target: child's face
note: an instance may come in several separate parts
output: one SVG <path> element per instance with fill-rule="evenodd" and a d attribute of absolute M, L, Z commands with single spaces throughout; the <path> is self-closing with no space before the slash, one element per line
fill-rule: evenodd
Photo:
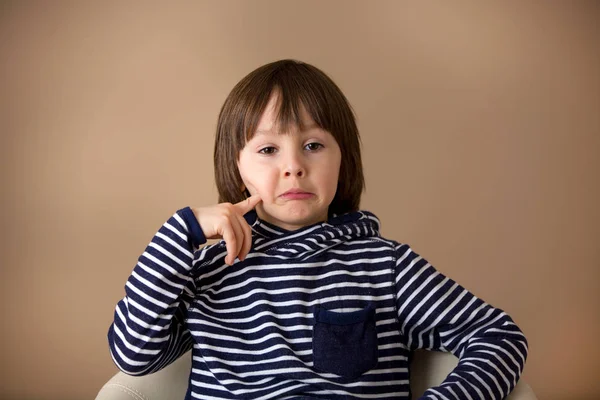
<path fill-rule="evenodd" d="M 258 216 L 263 220 L 288 230 L 295 230 L 318 222 L 327 221 L 328 209 L 336 193 L 341 160 L 340 149 L 334 137 L 329 133 L 319 128 L 304 110 L 302 117 L 307 130 L 301 131 L 296 127 L 290 134 L 279 134 L 274 124 L 276 115 L 276 97 L 272 96 L 259 122 L 256 133 L 240 152 L 238 166 L 243 182 L 251 194 L 259 194 L 262 200 L 256 208 Z M 291 190 L 297 190 L 305 193 L 291 195 L 285 193 Z"/>

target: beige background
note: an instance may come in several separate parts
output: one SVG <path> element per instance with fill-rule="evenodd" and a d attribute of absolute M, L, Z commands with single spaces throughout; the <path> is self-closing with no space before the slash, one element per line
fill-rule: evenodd
<path fill-rule="evenodd" d="M 109 356 L 105 335 L 129 273 L 152 235 L 175 210 L 186 205 L 207 205 L 217 201 L 212 168 L 213 135 L 220 106 L 235 83 L 257 66 L 281 58 L 297 58 L 318 65 L 338 82 L 356 109 L 363 138 L 367 191 L 361 205 L 382 218 L 384 236 L 409 243 L 441 270 L 484 299 L 511 314 L 530 340 L 530 355 L 524 376 L 542 400 L 600 398 L 600 284 L 600 178 L 600 7 L 597 1 L 504 2 L 302 1 L 149 2 L 134 1 L 62 2 L 0 2 L 0 117 L 2 176 L 1 301 L 2 307 L 0 397 L 4 399 L 90 399 L 116 370 Z"/>

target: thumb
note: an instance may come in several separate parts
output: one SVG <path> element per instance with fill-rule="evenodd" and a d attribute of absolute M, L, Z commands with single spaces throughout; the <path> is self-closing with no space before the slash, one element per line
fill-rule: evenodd
<path fill-rule="evenodd" d="M 243 215 L 252 210 L 261 200 L 260 195 L 256 194 L 255 194 L 246 199 L 234 205 L 241 214 Z"/>

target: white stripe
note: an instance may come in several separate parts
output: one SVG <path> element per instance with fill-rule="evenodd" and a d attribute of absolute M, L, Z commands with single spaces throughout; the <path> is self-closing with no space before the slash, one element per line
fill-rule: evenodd
<path fill-rule="evenodd" d="M 237 354 L 259 355 L 263 355 L 274 351 L 280 349 L 284 349 L 289 350 L 289 344 L 277 344 L 264 349 L 252 350 L 246 350 L 237 348 L 233 350 Z M 232 347 L 225 347 L 202 344 L 198 344 L 197 348 L 203 350 L 208 350 L 218 352 L 225 354 L 232 353 Z M 309 337 L 303 342 L 308 343 L 312 341 Z M 301 343 L 298 340 L 297 343 Z"/>
<path fill-rule="evenodd" d="M 403 277 L 405 275 L 414 268 L 419 261 L 423 258 L 417 255 L 409 264 L 409 265 L 405 267 L 401 270 L 396 278 L 396 283 L 398 283 Z M 396 260 L 396 267 L 400 266 L 407 258 L 408 256 L 414 254 L 409 247 L 402 256 Z M 429 265 L 427 262 L 425 266 Z"/>
<path fill-rule="evenodd" d="M 145 293 L 135 286 L 128 280 L 125 285 L 142 298 L 149 302 L 154 304 L 164 309 L 168 308 L 169 304 L 163 302 L 153 298 Z"/>
<path fill-rule="evenodd" d="M 395 324 L 397 323 L 397 319 L 385 319 L 387 320 L 382 320 L 376 321 L 376 326 L 380 326 L 388 324 Z M 396 328 L 395 331 L 397 332 Z"/>
<path fill-rule="evenodd" d="M 283 233 L 279 231 L 273 229 L 263 224 L 259 223 L 257 225 L 261 227 L 263 229 L 267 231 L 277 235 L 279 236 L 283 235 Z"/>
<path fill-rule="evenodd" d="M 204 297 L 214 304 L 220 304 L 238 301 L 260 293 L 267 293 L 271 295 L 276 295 L 290 293 L 306 293 L 313 294 L 334 289 L 345 288 L 366 288 L 377 289 L 391 286 L 393 284 L 390 281 L 376 284 L 368 283 L 360 283 L 346 282 L 334 283 L 329 285 L 321 286 L 311 289 L 298 287 L 278 289 L 279 290 L 263 289 L 254 289 L 240 295 L 228 298 L 224 298 L 219 300 L 211 298 L 209 294 L 205 294 Z M 280 282 L 283 280 L 275 278 L 274 281 Z M 314 281 L 311 278 L 310 281 Z"/>
<path fill-rule="evenodd" d="M 191 260 L 193 258 L 193 254 L 190 250 L 183 247 L 172 239 L 166 235 L 160 232 L 157 232 L 155 236 L 160 238 L 178 250 L 185 255 Z"/>
<path fill-rule="evenodd" d="M 257 385 L 261 385 L 275 379 L 274 377 L 270 377 L 254 382 L 250 382 L 233 379 L 220 379 L 219 381 L 225 386 L 233 384 L 239 384 L 247 386 Z M 216 379 L 212 373 L 197 369 L 198 368 L 192 368 L 192 373 L 195 374 L 206 376 Z"/>
<path fill-rule="evenodd" d="M 413 274 L 411 279 L 401 287 L 397 294 L 397 299 L 401 299 L 404 292 L 416 281 L 417 281 L 424 272 L 433 267 L 428 263 L 425 264 L 425 265 L 420 268 L 417 272 Z M 396 279 L 396 284 L 400 281 L 402 273 L 399 273 Z M 435 274 L 439 274 L 439 272 L 435 271 L 435 273 L 429 276 L 435 276 Z"/>
<path fill-rule="evenodd" d="M 302 247 L 304 250 L 313 251 L 313 250 L 314 249 L 309 246 L 302 243 L 292 243 L 289 245 L 294 246 Z M 282 250 L 284 249 L 280 249 L 278 250 Z"/>
<path fill-rule="evenodd" d="M 380 350 L 384 350 L 396 348 L 401 348 L 407 350 L 408 348 L 404 343 L 398 342 L 397 342 L 389 344 L 381 345 L 378 346 L 379 351 Z"/>
<path fill-rule="evenodd" d="M 264 316 L 271 316 L 279 319 L 304 318 L 312 318 L 314 313 L 296 313 L 282 314 L 278 314 L 268 311 L 264 311 L 248 317 L 244 318 L 236 318 L 232 319 L 220 318 L 228 323 L 239 323 L 241 324 L 251 322 Z M 202 310 L 195 308 L 194 311 L 199 313 L 204 316 L 208 318 L 212 318 L 211 316 L 203 312 Z"/>
<path fill-rule="evenodd" d="M 449 391 L 454 397 L 456 399 L 460 400 L 460 398 L 452 388 L 453 387 L 449 385 L 444 388 Z M 444 385 L 439 385 L 442 386 Z"/>
<path fill-rule="evenodd" d="M 469 316 L 459 325 L 452 329 L 440 332 L 440 336 L 444 337 L 448 336 L 451 338 L 453 338 L 452 334 L 457 331 L 461 330 L 465 325 L 470 324 L 473 318 L 478 314 L 480 310 L 486 308 L 486 304 L 481 304 L 480 306 L 473 310 Z M 468 311 L 471 306 L 477 299 L 474 297 L 472 297 L 468 304 L 458 313 L 453 317 L 449 324 L 450 325 L 454 325 L 458 320 L 462 314 Z"/>
<path fill-rule="evenodd" d="M 347 255 L 351 254 L 371 252 L 376 252 L 385 251 L 389 249 L 389 247 L 385 246 L 384 247 L 368 248 L 357 249 L 349 250 L 340 250 L 330 249 L 329 252 L 335 254 Z"/>
<path fill-rule="evenodd" d="M 217 340 L 233 342 L 229 346 L 233 346 L 234 343 L 240 345 L 254 345 L 266 342 L 270 339 L 275 338 L 280 339 L 289 344 L 306 343 L 312 341 L 312 338 L 308 337 L 293 339 L 284 337 L 281 333 L 277 332 L 269 334 L 257 339 L 250 340 L 238 337 L 223 334 L 219 334 L 207 332 L 200 332 L 189 328 L 190 332 L 198 337 L 207 338 L 211 338 Z M 238 348 L 229 347 L 228 353 L 234 351 L 238 351 Z M 207 346 L 207 348 L 211 346 Z"/>
<path fill-rule="evenodd" d="M 212 282 L 212 286 L 217 286 L 222 284 L 225 280 L 245 274 L 251 271 L 259 271 L 276 270 L 280 269 L 286 273 L 293 269 L 305 269 L 319 267 L 326 267 L 334 264 L 338 264 L 343 266 L 347 266 L 359 264 L 371 264 L 384 263 L 391 260 L 393 258 L 388 256 L 370 259 L 364 258 L 348 261 L 344 261 L 339 259 L 333 258 L 323 262 L 309 263 L 286 263 L 266 265 L 262 264 L 254 266 L 250 266 L 233 273 L 228 274 L 216 282 Z M 207 278 L 231 266 L 227 265 L 216 269 L 210 273 L 203 275 L 203 278 Z M 267 255 L 260 253 L 249 253 L 246 259 L 247 260 L 254 258 L 263 258 Z M 204 286 L 200 290 L 204 290 L 208 287 Z"/>
<path fill-rule="evenodd" d="M 496 387 L 501 394 L 501 398 L 505 398 L 505 391 L 501 388 L 500 384 L 494 375 L 475 364 L 471 362 L 464 362 L 464 365 L 468 365 L 479 370 L 488 375 L 491 380 L 495 383 Z M 500 376 L 504 379 L 507 386 L 507 393 L 510 389 L 510 385 L 508 381 L 502 372 L 492 363 L 487 360 L 483 360 L 479 359 L 469 358 L 469 360 L 485 361 L 495 369 Z M 464 358 L 460 361 L 466 361 Z"/>
<path fill-rule="evenodd" d="M 188 281 L 191 279 L 189 276 L 181 274 L 169 265 L 165 263 L 149 253 L 145 251 L 142 255 L 142 257 L 146 258 L 167 271 L 172 275 L 176 276 L 183 280 Z M 151 243 L 149 246 L 153 247 L 157 247 Z"/>
<path fill-rule="evenodd" d="M 158 319 L 158 315 L 147 309 L 136 302 L 129 297 L 127 304 L 126 303 L 127 309 L 127 314 L 129 319 L 141 326 L 145 328 L 154 330 L 159 331 L 165 329 L 161 326 L 150 324 L 144 321 L 138 317 L 133 313 L 133 308 L 145 314 L 150 316 L 151 318 Z M 148 313 L 152 313 L 154 315 L 149 315 Z"/>
<path fill-rule="evenodd" d="M 433 323 L 423 329 L 422 325 L 426 320 L 433 312 L 437 312 L 439 305 L 449 297 L 453 293 L 454 289 L 458 287 L 458 283 L 454 283 L 452 287 L 440 296 L 436 302 L 426 311 L 418 322 L 412 326 L 413 327 L 409 330 L 408 337 L 412 339 L 412 334 L 414 330 L 418 327 L 420 328 L 418 332 L 418 348 L 422 347 L 422 336 L 423 332 L 428 332 L 432 333 L 433 329 L 437 326 L 439 326 L 435 323 L 441 319 L 442 315 L 438 316 L 438 319 Z M 424 298 L 421 302 L 417 307 L 420 309 L 422 304 L 426 302 L 431 295 L 433 295 L 433 291 L 440 288 L 447 283 L 450 279 L 446 278 L 436 286 L 436 288 L 432 290 L 428 296 Z M 407 320 L 412 319 L 412 315 L 408 315 Z M 430 340 L 430 345 L 433 345 L 434 340 Z M 448 307 L 444 312 L 445 314 L 448 310 Z"/>
<path fill-rule="evenodd" d="M 480 342 L 475 342 L 471 347 L 470 351 L 474 353 L 482 353 L 491 355 L 495 357 L 505 368 L 512 376 L 512 386 L 514 387 L 517 382 L 517 376 L 513 369 L 509 367 L 501 357 L 495 352 L 490 351 L 486 350 L 479 350 L 473 348 L 477 346 L 482 346 L 484 345 L 495 349 L 501 351 L 507 355 L 513 362 L 518 369 L 520 364 L 514 359 L 513 355 L 506 350 L 500 347 L 501 346 L 496 346 L 491 344 Z"/>
<path fill-rule="evenodd" d="M 503 339 L 503 342 L 505 342 L 512 347 L 513 347 L 516 352 L 520 357 L 524 366 L 525 362 L 525 357 L 515 345 L 509 341 L 505 339 Z M 519 374 L 521 374 L 523 372 L 519 364 Z"/>
<path fill-rule="evenodd" d="M 301 237 L 305 236 L 311 232 L 318 229 L 322 229 L 320 225 L 315 225 L 312 229 L 302 230 L 302 231 L 292 235 L 285 235 L 285 237 L 272 240 L 269 241 L 261 245 L 256 247 L 256 250 L 260 250 L 265 247 L 274 245 L 275 244 L 283 240 L 289 241 L 290 242 L 294 242 L 293 238 Z M 263 225 L 261 225 L 262 227 L 268 229 L 266 230 L 273 231 L 270 229 Z"/>
<path fill-rule="evenodd" d="M 232 392 L 233 393 L 237 395 L 238 394 L 244 394 L 257 392 L 262 391 L 269 391 L 281 386 L 294 382 L 293 380 L 285 380 L 272 385 L 259 388 L 249 389 L 239 389 Z M 287 390 L 291 388 L 288 388 L 284 390 Z"/>
<path fill-rule="evenodd" d="M 359 245 L 368 244 L 372 244 L 375 242 L 382 242 L 386 244 L 388 244 L 385 248 L 385 249 L 389 249 L 389 243 L 385 240 L 380 240 L 383 239 L 378 237 L 374 237 L 367 240 L 354 240 L 343 242 L 340 243 L 340 246 L 351 247 L 355 247 L 360 248 Z"/>
<path fill-rule="evenodd" d="M 500 368 L 490 360 L 486 358 L 472 357 L 463 357 L 460 361 L 475 361 L 490 365 L 495 369 L 502 378 L 506 384 L 507 389 L 510 390 L 510 383 Z M 515 374 L 497 354 L 491 351 L 481 350 L 471 350 L 470 353 L 474 354 L 479 353 L 488 354 L 494 356 L 513 376 L 513 380 L 515 378 Z"/>
<path fill-rule="evenodd" d="M 180 214 L 175 213 L 173 216 L 173 217 L 180 225 L 183 230 L 187 233 L 189 233 L 189 231 L 187 225 L 184 221 L 179 215 Z"/>
<path fill-rule="evenodd" d="M 178 284 L 168 279 L 167 277 L 153 269 L 138 261 L 137 266 L 138 266 L 147 273 L 154 276 L 155 277 L 165 283 L 181 291 L 184 287 L 184 285 Z"/>
<path fill-rule="evenodd" d="M 484 386 L 487 390 L 489 394 L 489 398 L 495 398 L 495 397 L 490 386 L 485 383 L 481 377 L 477 374 L 471 371 L 467 371 L 467 373 L 468 373 L 474 377 L 474 378 L 480 382 L 482 386 Z"/>
<path fill-rule="evenodd" d="M 157 350 L 143 349 L 139 347 L 133 345 L 129 343 L 129 342 L 125 336 L 119 328 L 115 325 L 113 325 L 113 330 L 122 341 L 128 349 L 137 353 L 144 354 L 157 355 L 160 351 L 161 350 Z"/>
<path fill-rule="evenodd" d="M 449 398 L 443 395 L 443 394 L 436 390 L 432 388 L 431 387 L 428 391 L 436 394 L 444 400 L 450 400 Z"/>
<path fill-rule="evenodd" d="M 312 243 L 316 246 L 318 246 L 321 248 L 328 248 L 328 246 L 327 245 L 320 242 L 317 239 L 313 238 L 307 238 L 306 240 Z M 320 241 L 325 241 L 326 239 L 324 235 L 319 235 L 321 234 L 317 235 L 322 240 Z"/>
<path fill-rule="evenodd" d="M 215 323 L 211 322 L 201 319 L 193 319 L 191 318 L 187 320 L 187 324 L 193 324 L 204 325 L 244 334 L 249 334 L 256 333 L 268 327 L 275 327 L 282 331 L 289 332 L 300 330 L 312 330 L 312 325 L 305 325 L 283 326 L 273 322 L 267 322 L 253 328 L 247 329 L 239 329 L 231 328 Z"/>
<path fill-rule="evenodd" d="M 338 386 L 351 388 L 356 387 L 372 387 L 387 386 L 404 385 L 409 384 L 409 380 L 398 380 L 376 381 L 362 381 L 347 383 L 334 382 L 327 380 L 319 378 L 312 378 L 310 379 L 303 379 L 302 382 L 309 383 L 327 383 L 332 384 Z"/>
<path fill-rule="evenodd" d="M 187 263 L 181 260 L 176 256 L 161 246 L 153 242 L 152 242 L 147 246 L 155 249 L 162 254 L 179 265 L 187 271 L 191 270 L 191 260 L 190 258 L 189 263 Z"/>
<path fill-rule="evenodd" d="M 485 397 L 479 388 L 473 384 L 471 382 L 461 375 L 458 374 L 454 372 L 453 372 L 448 376 L 454 376 L 460 379 L 461 379 L 478 393 L 479 399 L 484 399 Z M 470 395 L 469 397 L 472 399 Z"/>
<path fill-rule="evenodd" d="M 379 357 L 378 360 L 380 362 L 399 361 L 408 361 L 408 358 L 405 356 L 390 356 L 386 357 Z"/>
<path fill-rule="evenodd" d="M 319 395 L 328 395 L 333 394 L 340 395 L 349 396 L 353 398 L 387 398 L 391 397 L 406 398 L 409 394 L 407 391 L 399 392 L 380 393 L 374 394 L 350 393 L 346 391 L 338 390 L 325 390 L 321 391 L 314 391 L 308 393 Z"/>
<path fill-rule="evenodd" d="M 127 320 L 124 316 L 119 308 L 117 308 L 116 311 L 121 321 L 125 327 L 128 334 L 135 338 L 143 341 L 148 342 L 160 343 L 168 340 L 168 336 L 162 337 L 150 337 L 139 333 L 135 331 L 127 324 Z"/>
<path fill-rule="evenodd" d="M 228 374 L 242 378 L 245 378 L 257 376 L 262 376 L 266 374 L 270 376 L 275 375 L 283 375 L 301 373 L 315 373 L 310 368 L 302 367 L 292 367 L 290 368 L 279 368 L 275 370 L 267 369 L 268 370 L 251 371 L 235 373 L 226 369 L 222 368 L 213 368 L 212 372 L 216 374 Z M 328 373 L 323 373 L 321 376 L 328 378 L 337 378 L 337 375 L 332 374 Z"/>
<path fill-rule="evenodd" d="M 307 385 L 303 384 L 300 384 L 293 386 L 289 387 L 270 393 L 264 396 L 258 397 L 257 400 L 269 399 L 270 398 L 278 396 L 283 393 L 288 392 L 290 392 L 296 389 Z"/>
<path fill-rule="evenodd" d="M 134 270 L 131 276 L 133 277 L 142 284 L 149 288 L 153 289 L 153 290 L 166 296 L 174 300 L 178 298 L 178 295 L 170 292 L 158 286 L 141 276 Z"/>
<path fill-rule="evenodd" d="M 488 331 L 489 332 L 497 332 L 504 333 L 510 335 L 516 335 L 525 338 L 524 334 L 522 332 L 518 331 L 511 330 L 509 331 L 497 328 L 493 328 Z M 506 314 L 503 315 L 506 316 Z"/>
<path fill-rule="evenodd" d="M 400 319 L 404 319 L 402 326 L 402 330 L 404 330 L 408 322 L 408 320 L 401 316 L 404 310 L 409 306 L 412 301 L 432 280 L 440 274 L 436 270 L 436 272 L 432 274 L 424 281 L 420 285 L 417 289 L 413 290 L 411 294 L 408 298 L 404 300 L 404 302 L 401 307 L 398 311 L 398 315 Z M 413 316 L 415 312 L 413 308 L 413 310 L 409 315 Z M 401 291 L 409 287 L 411 285 L 406 285 Z M 400 292 L 397 298 L 401 300 Z M 420 302 L 417 306 L 423 303 Z M 411 305 L 411 308 L 415 307 Z"/>
<path fill-rule="evenodd" d="M 408 373 L 408 368 L 404 367 L 406 368 L 395 368 L 383 369 L 371 370 L 364 373 L 364 375 L 372 375 L 385 374 Z"/>
<path fill-rule="evenodd" d="M 385 269 L 370 271 L 361 270 L 352 272 L 347 270 L 337 269 L 323 274 L 315 275 L 285 275 L 269 278 L 265 278 L 253 277 L 237 284 L 226 286 L 216 290 L 208 286 L 201 287 L 201 291 L 205 291 L 217 294 L 243 287 L 250 283 L 257 282 L 280 282 L 297 280 L 314 281 L 320 280 L 336 276 L 346 276 L 350 277 L 367 276 L 371 277 L 385 275 L 390 273 L 390 271 Z M 281 266 L 261 266 L 263 267 L 250 268 L 246 268 L 238 273 L 233 273 L 228 275 L 217 282 L 211 284 L 210 286 L 219 286 L 224 280 L 239 276 L 249 272 L 252 270 L 260 270 L 264 271 L 281 269 Z M 299 267 L 304 268 L 305 266 Z"/>
<path fill-rule="evenodd" d="M 427 294 L 423 297 L 419 299 L 419 303 L 413 306 L 412 307 L 412 311 L 407 315 L 405 320 L 402 326 L 402 330 L 404 330 L 407 324 L 421 309 L 432 296 L 437 295 L 437 293 L 450 279 L 446 277 L 441 281 L 433 288 L 429 290 Z M 412 297 L 415 296 L 423 290 L 433 279 L 439 275 L 439 273 L 433 274 L 425 281 L 422 284 L 413 294 L 407 301 L 407 303 L 412 301 Z M 429 314 L 433 311 L 435 307 L 431 307 L 421 319 L 415 324 L 411 324 L 413 325 L 409 332 L 409 339 L 416 326 L 424 321 Z M 404 309 L 404 305 L 401 309 L 401 311 Z M 444 294 L 447 296 L 447 293 Z"/>
<path fill-rule="evenodd" d="M 317 304 L 325 304 L 336 301 L 353 300 L 372 301 L 372 302 L 391 299 L 394 296 L 390 295 L 373 296 L 363 295 L 351 295 L 335 296 L 313 300 L 309 302 L 298 300 L 293 300 L 281 302 L 273 302 L 266 300 L 258 300 L 242 307 L 223 309 L 216 309 L 204 304 L 204 308 L 216 313 L 230 314 L 247 311 L 262 305 L 267 305 L 271 307 L 281 307 L 302 305 L 303 306 L 313 306 Z"/>
<path fill-rule="evenodd" d="M 149 362 L 136 361 L 129 358 L 123 353 L 117 344 L 118 343 L 113 343 L 114 348 L 118 354 L 120 360 L 131 366 L 144 366 L 148 365 Z"/>
<path fill-rule="evenodd" d="M 277 251 L 280 252 L 285 252 L 293 254 L 297 254 L 299 253 L 298 250 L 293 249 L 289 248 L 277 248 Z"/>
<path fill-rule="evenodd" d="M 224 386 L 218 385 L 209 384 L 205 382 L 196 381 L 192 379 L 191 381 L 192 385 L 205 389 L 205 388 L 223 391 L 237 395 L 249 393 L 253 393 L 259 391 L 263 391 L 275 388 L 289 383 L 293 380 L 287 380 L 275 383 L 274 385 L 257 388 L 251 389 L 239 389 L 231 391 L 227 391 L 227 390 Z"/>
<path fill-rule="evenodd" d="M 461 292 L 449 306 L 423 331 L 427 331 L 434 328 L 438 326 L 442 320 L 462 299 L 468 293 L 464 288 Z M 461 308 L 460 313 L 462 313 L 468 308 L 469 304 L 463 308 Z M 452 291 L 454 290 L 455 286 L 453 286 L 451 290 Z M 448 325 L 452 325 L 451 321 Z"/>
<path fill-rule="evenodd" d="M 188 241 L 188 237 L 184 234 L 182 233 L 173 226 L 167 222 L 166 222 L 162 225 L 166 228 L 178 236 L 179 236 L 180 239 L 186 242 Z"/>
<path fill-rule="evenodd" d="M 220 397 L 216 397 L 213 395 L 208 396 L 197 393 L 195 391 L 191 391 L 191 396 L 198 399 L 205 400 L 231 400 L 230 397 L 224 398 Z"/>
<path fill-rule="evenodd" d="M 457 352 L 457 350 L 462 344 L 466 342 L 472 337 L 476 334 L 484 331 L 484 335 L 488 332 L 487 327 L 492 326 L 498 320 L 505 317 L 505 314 L 500 314 L 491 320 L 486 322 L 486 323 L 476 329 L 465 335 L 461 336 L 461 340 L 454 346 L 453 353 Z M 485 318 L 486 320 L 494 312 L 494 308 L 490 308 L 490 310 L 486 313 Z M 479 319 L 475 324 L 480 322 L 483 319 Z"/>
<path fill-rule="evenodd" d="M 457 381 L 453 383 L 447 383 L 448 385 L 452 385 L 454 384 L 460 388 L 461 390 L 465 395 L 467 399 L 468 400 L 473 400 L 472 396 L 469 393 L 459 381 Z M 459 398 L 460 400 L 460 397 Z"/>
<path fill-rule="evenodd" d="M 231 360 L 215 357 L 206 356 L 202 358 L 207 362 L 219 362 L 231 366 L 236 366 L 255 365 L 276 363 L 287 360 L 301 362 L 299 358 L 295 356 L 281 356 L 272 358 L 257 360 L 241 361 Z M 303 363 L 308 367 L 312 366 L 312 363 Z M 312 353 L 310 350 L 308 353 Z"/>

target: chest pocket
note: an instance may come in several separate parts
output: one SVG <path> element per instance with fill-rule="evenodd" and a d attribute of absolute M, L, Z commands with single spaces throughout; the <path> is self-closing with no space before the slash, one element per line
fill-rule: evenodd
<path fill-rule="evenodd" d="M 332 373 L 348 379 L 354 379 L 371 369 L 377 364 L 377 336 L 375 320 L 375 308 L 374 304 L 369 304 L 365 309 L 349 313 L 338 313 L 318 307 L 314 313 L 315 324 L 313 331 L 313 364 L 315 369 L 324 372 Z"/>

